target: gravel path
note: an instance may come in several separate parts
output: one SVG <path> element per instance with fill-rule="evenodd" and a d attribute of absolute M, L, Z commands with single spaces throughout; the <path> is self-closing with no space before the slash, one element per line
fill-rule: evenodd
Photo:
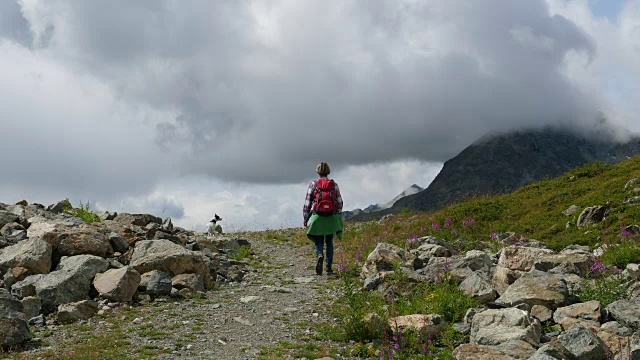
<path fill-rule="evenodd" d="M 334 276 L 316 276 L 314 269 L 314 258 L 311 243 L 303 247 L 277 243 L 250 241 L 255 254 L 252 270 L 241 283 L 224 284 L 215 290 L 207 292 L 204 299 L 197 298 L 175 301 L 171 299 L 160 299 L 148 304 L 132 306 L 117 306 L 101 315 L 80 323 L 53 327 L 35 332 L 36 344 L 40 339 L 40 346 L 20 354 L 29 358 L 49 358 L 51 354 L 59 354 L 70 342 L 77 343 L 90 336 L 104 336 L 109 344 L 117 339 L 128 342 L 127 351 L 139 358 L 176 359 L 254 359 L 263 351 L 270 358 L 294 358 L 287 355 L 275 356 L 267 350 L 283 344 L 303 344 L 314 332 L 314 325 L 331 320 L 328 311 L 332 302 L 339 294 L 338 278 Z"/>

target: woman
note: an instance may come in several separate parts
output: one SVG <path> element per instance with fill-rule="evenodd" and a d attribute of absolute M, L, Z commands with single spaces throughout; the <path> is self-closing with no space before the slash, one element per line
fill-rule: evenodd
<path fill-rule="evenodd" d="M 329 164 L 322 162 L 315 167 L 319 178 L 309 184 L 303 209 L 304 225 L 307 230 L 307 235 L 309 239 L 315 242 L 316 254 L 316 274 L 322 275 L 324 257 L 323 252 L 326 243 L 326 271 L 327 275 L 333 274 L 332 266 L 333 254 L 333 235 L 336 234 L 341 240 L 343 227 L 340 213 L 343 206 L 343 201 L 337 184 L 331 179 L 326 178 L 330 172 Z"/>

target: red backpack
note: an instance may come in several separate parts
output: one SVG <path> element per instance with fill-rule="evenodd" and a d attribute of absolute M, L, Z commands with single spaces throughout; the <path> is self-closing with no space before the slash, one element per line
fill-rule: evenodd
<path fill-rule="evenodd" d="M 319 179 L 316 183 L 316 189 L 313 206 L 313 212 L 321 216 L 329 216 L 335 214 L 338 208 L 337 199 L 337 194 L 335 188 L 335 184 L 333 180 L 329 179 Z"/>

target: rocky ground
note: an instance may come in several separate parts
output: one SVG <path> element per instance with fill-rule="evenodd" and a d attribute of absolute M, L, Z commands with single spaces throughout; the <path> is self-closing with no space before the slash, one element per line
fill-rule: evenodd
<path fill-rule="evenodd" d="M 314 335 L 314 324 L 329 320 L 328 308 L 337 295 L 337 277 L 317 276 L 313 270 L 313 253 L 311 247 L 282 243 L 252 242 L 253 266 L 242 282 L 224 284 L 211 291 L 206 292 L 203 298 L 176 300 L 167 297 L 141 305 L 118 305 L 93 318 L 70 325 L 53 325 L 42 328 L 34 328 L 34 339 L 26 345 L 25 351 L 9 355 L 5 358 L 58 358 L 76 344 L 97 337 L 96 344 L 105 346 L 105 355 L 113 352 L 106 343 L 115 344 L 115 349 L 124 349 L 133 356 L 142 358 L 151 357 L 160 359 L 189 358 L 226 359 L 283 358 L 320 357 L 332 347 L 305 346 L 305 339 Z"/>

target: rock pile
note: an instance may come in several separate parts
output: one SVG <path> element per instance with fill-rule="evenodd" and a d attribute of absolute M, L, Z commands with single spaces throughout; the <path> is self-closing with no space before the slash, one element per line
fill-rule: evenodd
<path fill-rule="evenodd" d="M 538 242 L 513 233 L 498 236 L 504 247 L 496 253 L 474 250 L 461 254 L 443 241 L 433 237 L 419 238 L 415 249 L 409 251 L 390 244 L 380 243 L 367 258 L 361 270 L 363 291 L 377 291 L 387 295 L 402 291 L 406 287 L 387 280 L 394 271 L 401 271 L 408 282 L 437 282 L 446 277 L 459 283 L 459 289 L 480 302 L 483 306 L 468 310 L 464 323 L 453 324 L 455 328 L 469 334 L 469 343 L 460 346 L 453 352 L 456 359 L 612 359 L 640 358 L 640 299 L 631 294 L 631 300 L 619 300 L 604 307 L 597 301 L 577 302 L 576 292 L 589 276 L 590 266 L 597 260 L 588 247 L 572 245 L 557 253 Z M 417 330 L 428 328 L 432 334 L 443 326 L 442 314 L 414 314 L 391 319 L 391 329 L 399 326 L 404 330 L 411 328 Z M 640 286 L 639 265 L 631 263 L 622 274 L 631 290 Z M 542 323 L 546 329 L 555 331 L 544 333 Z"/>
<path fill-rule="evenodd" d="M 173 226 L 170 217 L 164 220 L 148 214 L 108 213 L 99 214 L 104 221 L 90 224 L 63 212 L 64 201 L 47 207 L 23 201 L 14 205 L 0 204 L 0 346 L 7 348 L 16 346 L 31 338 L 28 325 L 42 325 L 86 319 L 101 311 L 128 302 L 150 301 L 159 296 L 183 297 L 200 295 L 215 283 L 241 281 L 248 270 L 247 264 L 227 258 L 227 253 L 242 246 L 251 246 L 247 240 L 218 236 L 212 237 Z"/>

